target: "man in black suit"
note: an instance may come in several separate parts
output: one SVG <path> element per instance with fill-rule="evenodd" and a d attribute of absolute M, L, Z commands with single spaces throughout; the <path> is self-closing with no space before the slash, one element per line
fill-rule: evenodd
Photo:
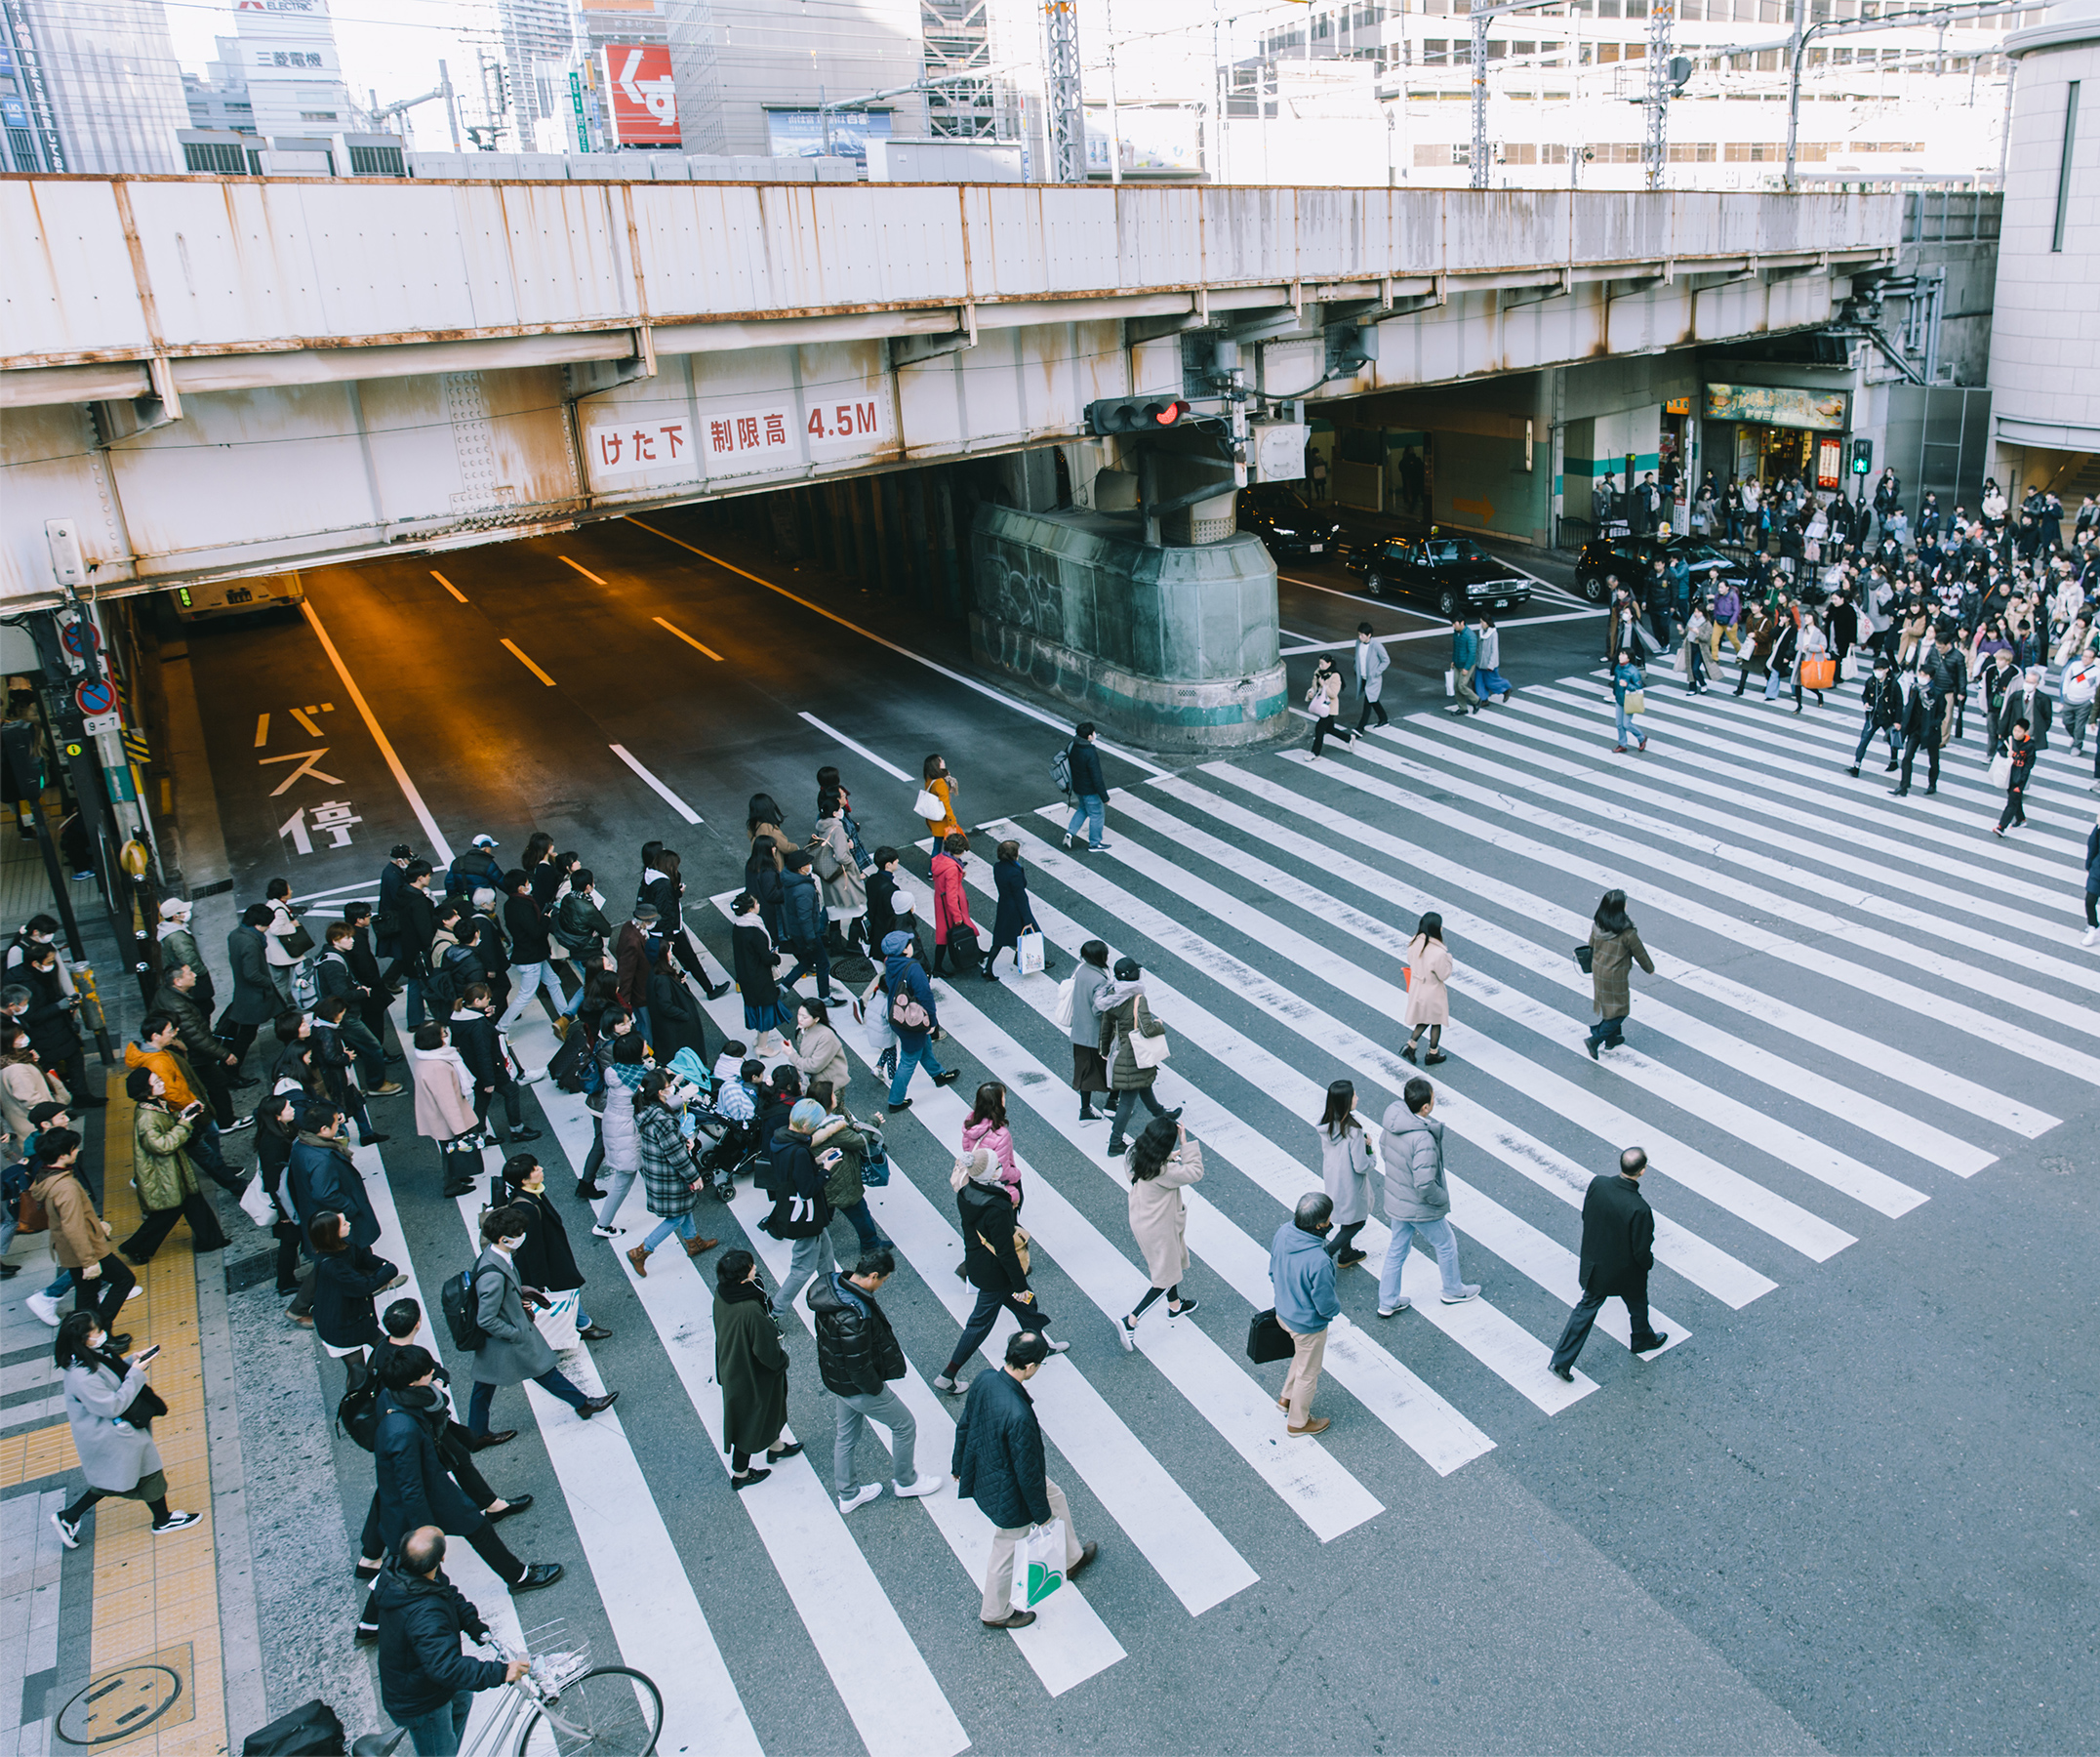
<path fill-rule="evenodd" d="M 1619 1175 L 1595 1177 L 1585 1196 L 1579 1271 L 1584 1296 L 1573 1311 L 1550 1363 L 1550 1369 L 1564 1380 L 1572 1380 L 1574 1364 L 1606 1298 L 1622 1298 L 1630 1316 L 1634 1351 L 1642 1354 L 1661 1348 L 1669 1338 L 1650 1325 L 1646 1280 L 1653 1263 L 1654 1216 L 1637 1186 L 1648 1163 L 1643 1148 L 1630 1147 L 1621 1154 Z"/>

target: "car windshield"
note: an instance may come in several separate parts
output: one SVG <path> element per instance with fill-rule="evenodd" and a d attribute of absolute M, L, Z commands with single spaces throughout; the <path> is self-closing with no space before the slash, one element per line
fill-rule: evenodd
<path fill-rule="evenodd" d="M 1488 558 L 1470 540 L 1461 538 L 1436 538 L 1424 541 L 1421 547 L 1422 559 L 1431 563 L 1483 561 Z"/>
<path fill-rule="evenodd" d="M 1275 514 L 1310 511 L 1310 507 L 1302 495 L 1286 487 L 1271 485 L 1259 487 L 1250 490 L 1254 505 L 1263 511 Z"/>

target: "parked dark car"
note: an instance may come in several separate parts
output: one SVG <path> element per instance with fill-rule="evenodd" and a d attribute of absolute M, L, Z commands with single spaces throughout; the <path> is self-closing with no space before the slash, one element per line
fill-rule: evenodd
<path fill-rule="evenodd" d="M 1534 582 L 1481 551 L 1471 539 L 1442 534 L 1433 529 L 1428 537 L 1390 537 L 1375 546 L 1353 552 L 1344 564 L 1363 577 L 1366 591 L 1373 595 L 1393 595 L 1433 602 L 1441 616 L 1452 617 L 1469 608 L 1510 609 L 1528 602 Z"/>
<path fill-rule="evenodd" d="M 1241 488 L 1236 498 L 1236 522 L 1239 529 L 1260 536 L 1273 556 L 1329 555 L 1341 531 L 1341 521 L 1331 509 L 1314 506 L 1289 484 L 1272 482 Z"/>
<path fill-rule="evenodd" d="M 1643 594 L 1655 559 L 1682 555 L 1697 587 L 1703 593 L 1712 591 L 1711 576 L 1718 568 L 1721 578 L 1741 591 L 1748 585 L 1747 564 L 1701 539 L 1672 536 L 1667 538 L 1620 536 L 1594 540 L 1582 549 L 1576 570 L 1576 588 L 1591 603 L 1603 603 L 1607 597 L 1606 575 L 1616 575 L 1621 585 Z"/>

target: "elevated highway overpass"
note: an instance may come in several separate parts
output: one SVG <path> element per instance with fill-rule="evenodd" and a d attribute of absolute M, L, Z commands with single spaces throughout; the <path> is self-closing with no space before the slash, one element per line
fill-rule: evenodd
<path fill-rule="evenodd" d="M 1078 437 L 1089 400 L 1140 391 L 1185 392 L 1185 334 L 1238 340 L 1248 386 L 1272 397 L 1341 398 L 1724 341 L 1827 322 L 1860 273 L 1894 262 L 1901 219 L 1896 195 L 601 183 L 60 178 L 0 178 L 0 599 L 17 609 L 55 600 L 45 520 L 73 519 L 99 593 L 119 593 L 394 552 L 484 543 L 661 506 L 1047 446 Z"/>

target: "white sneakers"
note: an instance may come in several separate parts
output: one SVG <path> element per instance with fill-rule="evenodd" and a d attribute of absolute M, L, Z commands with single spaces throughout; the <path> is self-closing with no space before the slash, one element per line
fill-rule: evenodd
<path fill-rule="evenodd" d="M 1062 1354 L 1069 1352 L 1070 1345 L 1069 1341 L 1046 1337 L 1044 1339 L 1048 1347 L 1053 1353 Z"/>
<path fill-rule="evenodd" d="M 2086 929 L 2081 939 L 2081 946 L 2090 947 L 2100 940 L 2100 926 Z"/>
<path fill-rule="evenodd" d="M 937 1472 L 920 1476 L 911 1483 L 892 1483 L 893 1492 L 900 1498 L 916 1498 L 930 1495 L 938 1491 L 943 1484 L 943 1479 Z"/>
<path fill-rule="evenodd" d="M 1474 1284 L 1463 1285 L 1456 1292 L 1444 1292 L 1440 1294 L 1441 1303 L 1449 1305 L 1469 1302 L 1479 1298 L 1481 1291 L 1481 1286 Z"/>
<path fill-rule="evenodd" d="M 48 1327 L 57 1328 L 61 1322 L 55 1298 L 40 1291 L 27 1295 L 25 1305 L 30 1312 Z"/>
<path fill-rule="evenodd" d="M 1377 1316 L 1383 1320 L 1411 1309 L 1412 1303 L 1411 1298 L 1401 1295 L 1392 1307 L 1380 1306 L 1377 1311 Z"/>
<path fill-rule="evenodd" d="M 839 1496 L 838 1505 L 841 1513 L 845 1514 L 879 1497 L 881 1493 L 880 1484 L 871 1483 L 861 1487 L 850 1496 Z"/>

